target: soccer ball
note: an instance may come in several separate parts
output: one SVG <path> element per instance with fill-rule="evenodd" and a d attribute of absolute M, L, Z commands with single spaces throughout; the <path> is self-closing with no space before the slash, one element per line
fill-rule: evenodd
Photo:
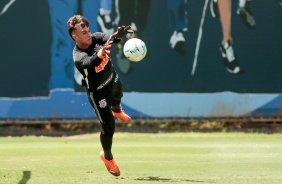
<path fill-rule="evenodd" d="M 131 61 L 135 62 L 139 62 L 140 61 L 146 56 L 147 52 L 147 48 L 145 44 L 141 39 L 136 38 L 132 38 L 128 40 L 127 41 L 124 45 L 123 50 L 125 57 Z"/>

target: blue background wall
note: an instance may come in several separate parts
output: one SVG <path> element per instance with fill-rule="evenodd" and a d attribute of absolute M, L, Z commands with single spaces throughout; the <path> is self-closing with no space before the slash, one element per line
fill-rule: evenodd
<path fill-rule="evenodd" d="M 251 7 L 256 19 L 257 25 L 253 30 L 246 28 L 241 19 L 236 13 L 237 1 L 232 0 L 232 33 L 234 41 L 234 47 L 244 72 L 239 75 L 233 75 L 227 72 L 223 66 L 219 46 L 222 34 L 219 20 L 212 18 L 208 7 L 204 18 L 203 33 L 200 44 L 197 65 L 194 75 L 191 74 L 194 60 L 196 46 L 205 0 L 188 0 L 187 6 L 188 30 L 185 36 L 187 42 L 185 46 L 186 54 L 181 55 L 170 49 L 169 40 L 173 30 L 169 30 L 168 23 L 167 2 L 163 0 L 151 0 L 148 16 L 148 22 L 141 37 L 147 45 L 149 53 L 145 59 L 138 63 L 130 63 L 131 70 L 126 73 L 122 72 L 116 62 L 117 47 L 113 47 L 112 58 L 117 70 L 124 83 L 124 90 L 123 107 L 133 117 L 198 117 L 281 116 L 281 95 L 282 27 L 282 9 L 276 0 L 262 1 L 253 0 Z M 52 28 L 55 23 L 51 21 L 49 1 L 24 0 L 13 3 L 6 13 L 0 16 L 1 27 L 0 32 L 0 57 L 1 67 L 0 80 L 1 84 L 0 93 L 0 118 L 87 118 L 96 117 L 87 100 L 83 88 L 76 84 L 73 78 L 71 86 L 66 86 L 63 80 L 58 80 L 58 86 L 54 88 L 50 87 L 50 79 L 53 74 L 51 68 L 51 47 L 54 42 Z M 97 6 L 88 7 L 93 13 L 93 17 L 87 17 L 95 22 L 100 1 L 94 1 Z M 61 42 L 61 47 L 70 42 L 69 37 L 64 37 Z M 77 1 L 77 13 L 82 12 L 81 1 Z M 62 53 L 72 58 L 71 49 Z M 1 1 L 0 6 L 1 11 L 8 1 Z M 61 23 L 65 28 L 63 34 L 67 34 L 66 21 Z M 94 23 L 92 31 L 99 31 L 99 27 Z M 58 76 L 65 75 L 58 72 Z M 112 12 L 113 19 L 116 13 Z M 64 14 L 64 8 L 60 13 Z"/>

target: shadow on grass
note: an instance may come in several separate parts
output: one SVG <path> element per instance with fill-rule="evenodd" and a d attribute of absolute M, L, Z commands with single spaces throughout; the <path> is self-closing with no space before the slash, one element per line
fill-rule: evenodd
<path fill-rule="evenodd" d="M 167 178 L 163 178 L 156 176 L 149 176 L 147 177 L 134 179 L 134 180 L 143 181 L 153 181 L 168 182 L 191 182 L 200 183 L 205 181 L 188 180 L 175 179 Z"/>
<path fill-rule="evenodd" d="M 29 171 L 23 171 L 23 174 L 22 179 L 17 183 L 20 184 L 26 184 L 27 182 L 31 177 L 31 172 Z"/>

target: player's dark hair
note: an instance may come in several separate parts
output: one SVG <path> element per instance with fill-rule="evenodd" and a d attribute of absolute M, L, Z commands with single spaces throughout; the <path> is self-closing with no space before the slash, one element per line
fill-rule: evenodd
<path fill-rule="evenodd" d="M 68 29 L 68 30 L 70 37 L 72 37 L 72 33 L 75 29 L 76 31 L 76 25 L 80 25 L 83 29 L 86 25 L 86 27 L 89 27 L 89 23 L 87 19 L 84 17 L 80 15 L 75 15 L 73 16 L 69 19 L 67 23 Z"/>

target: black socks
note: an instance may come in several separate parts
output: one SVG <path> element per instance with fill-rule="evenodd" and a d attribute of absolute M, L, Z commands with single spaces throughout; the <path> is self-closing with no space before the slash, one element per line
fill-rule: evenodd
<path fill-rule="evenodd" d="M 113 158 L 113 154 L 112 156 L 111 150 L 104 150 L 104 157 L 108 160 L 112 160 Z"/>

